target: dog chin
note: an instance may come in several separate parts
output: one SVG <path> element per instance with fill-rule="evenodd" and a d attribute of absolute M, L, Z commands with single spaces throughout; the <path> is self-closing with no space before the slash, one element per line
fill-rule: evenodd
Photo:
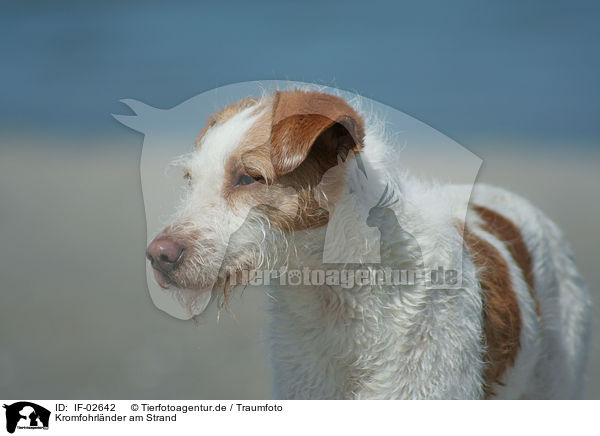
<path fill-rule="evenodd" d="M 161 273 L 155 270 L 153 270 L 154 276 L 157 283 L 160 287 L 171 295 L 182 307 L 190 318 L 199 315 L 204 312 L 211 301 L 213 286 L 200 287 L 194 288 L 185 288 L 170 280 Z"/>
<path fill-rule="evenodd" d="M 171 294 L 187 312 L 188 316 L 193 317 L 202 314 L 208 306 L 212 298 L 212 287 L 208 287 L 201 289 L 169 288 L 168 290 Z"/>

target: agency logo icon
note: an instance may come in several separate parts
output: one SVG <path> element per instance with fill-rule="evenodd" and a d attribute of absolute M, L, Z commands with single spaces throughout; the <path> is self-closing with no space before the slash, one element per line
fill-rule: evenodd
<path fill-rule="evenodd" d="M 10 433 L 14 433 L 16 429 L 48 429 L 50 416 L 51 412 L 43 407 L 31 402 L 22 401 L 8 405 L 4 405 L 6 417 L 6 430 Z"/>

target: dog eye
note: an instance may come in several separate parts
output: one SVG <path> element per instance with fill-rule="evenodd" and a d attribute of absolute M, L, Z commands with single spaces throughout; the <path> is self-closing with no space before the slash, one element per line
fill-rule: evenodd
<path fill-rule="evenodd" d="M 253 177 L 246 174 L 242 174 L 239 178 L 236 184 L 236 186 L 240 186 L 249 185 L 263 180 L 263 178 L 261 177 Z"/>

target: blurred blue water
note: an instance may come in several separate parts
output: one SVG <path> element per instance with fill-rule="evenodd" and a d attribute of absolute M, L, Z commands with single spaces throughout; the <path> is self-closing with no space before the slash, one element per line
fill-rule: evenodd
<path fill-rule="evenodd" d="M 461 142 L 480 137 L 504 138 L 540 142 L 597 144 L 600 137 L 600 57 L 598 47 L 600 40 L 600 3 L 589 1 L 526 1 L 390 2 L 370 1 L 337 3 L 309 1 L 298 3 L 270 2 L 135 2 L 125 5 L 120 2 L 24 1 L 5 2 L 0 17 L 2 64 L 0 68 L 0 127 L 5 133 L 29 130 L 66 132 L 119 132 L 122 128 L 109 115 L 124 112 L 117 100 L 125 97 L 136 98 L 158 107 L 170 107 L 205 90 L 235 82 L 265 79 L 287 79 L 321 83 L 352 90 L 413 115 Z"/>

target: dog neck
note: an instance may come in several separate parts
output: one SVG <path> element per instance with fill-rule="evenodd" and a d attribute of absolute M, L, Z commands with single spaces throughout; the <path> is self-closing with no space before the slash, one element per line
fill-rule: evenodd
<path fill-rule="evenodd" d="M 271 330 L 272 358 L 276 397 L 292 395 L 297 398 L 346 398 L 363 387 L 359 386 L 360 380 L 368 380 L 366 359 L 376 351 L 372 349 L 382 343 L 380 336 L 384 334 L 378 321 L 387 309 L 401 304 L 401 299 L 416 299 L 420 289 L 408 286 L 390 293 L 390 289 L 379 286 L 353 284 L 349 276 L 357 270 L 377 266 L 384 259 L 380 258 L 380 229 L 368 226 L 366 222 L 371 208 L 378 197 L 369 193 L 382 190 L 381 186 L 364 186 L 364 179 L 359 190 L 350 176 L 344 194 L 332 212 L 328 225 L 294 234 L 295 250 L 289 261 L 287 275 L 294 274 L 295 280 L 272 289 Z M 405 258 L 396 257 L 394 261 L 409 269 L 422 267 L 410 256 L 410 250 L 397 250 L 405 254 Z M 320 282 L 329 274 L 340 279 L 335 285 Z M 408 320 L 419 315 L 406 313 L 406 325 L 418 324 L 417 320 Z M 300 362 L 306 373 L 289 367 Z M 394 206 L 400 211 L 402 201 Z"/>

